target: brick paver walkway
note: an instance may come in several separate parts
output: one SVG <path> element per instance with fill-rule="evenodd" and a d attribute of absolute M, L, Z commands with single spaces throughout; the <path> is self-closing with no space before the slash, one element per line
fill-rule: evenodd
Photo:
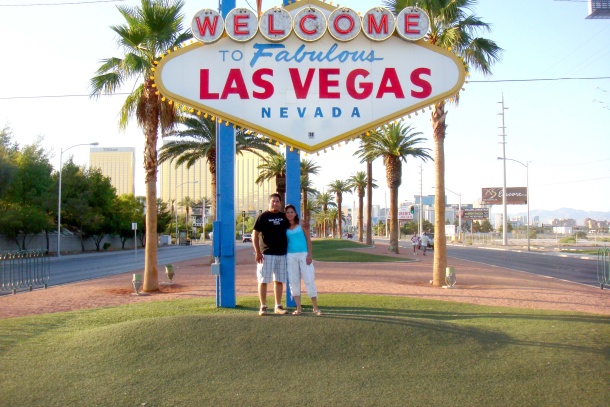
<path fill-rule="evenodd" d="M 449 266 L 455 267 L 457 278 L 456 289 L 435 288 L 431 286 L 433 254 L 414 256 L 404 248 L 396 257 L 417 261 L 394 263 L 338 263 L 316 262 L 316 278 L 319 294 L 319 304 L 323 308 L 325 294 L 336 293 L 361 293 L 404 296 L 479 304 L 538 309 L 577 311 L 610 315 L 610 291 L 521 272 L 449 258 Z M 134 296 L 131 284 L 132 272 L 123 274 L 11 295 L 0 296 L 0 318 L 5 318 L 79 309 L 103 307 L 132 303 L 209 296 L 215 296 L 215 278 L 210 271 L 210 259 L 208 257 L 174 263 L 175 284 L 162 286 L 160 292 L 145 296 Z M 254 255 L 250 247 L 237 250 L 236 285 L 237 301 L 242 296 L 257 296 Z M 377 244 L 374 248 L 364 249 L 373 253 L 387 255 L 387 245 Z M 164 268 L 159 266 L 159 281 L 165 281 Z"/>

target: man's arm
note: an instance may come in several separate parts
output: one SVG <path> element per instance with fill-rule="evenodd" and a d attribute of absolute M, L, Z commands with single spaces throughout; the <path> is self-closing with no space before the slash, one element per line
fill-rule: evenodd
<path fill-rule="evenodd" d="M 255 258 L 257 263 L 262 263 L 263 261 L 263 256 L 261 250 L 260 251 L 259 234 L 260 232 L 256 230 L 253 230 L 252 241 L 255 252 Z"/>

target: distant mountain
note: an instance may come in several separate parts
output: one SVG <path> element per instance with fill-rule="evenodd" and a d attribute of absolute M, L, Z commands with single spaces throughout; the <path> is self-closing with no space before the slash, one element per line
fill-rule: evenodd
<path fill-rule="evenodd" d="M 575 219 L 578 225 L 584 225 L 584 218 L 590 218 L 599 221 L 607 220 L 610 221 L 610 212 L 594 211 L 587 211 L 569 208 L 561 208 L 553 210 L 530 210 L 530 218 L 538 216 L 541 223 L 549 223 L 554 219 L 558 219 L 562 218 L 569 219 Z M 527 211 L 514 213 L 509 213 L 507 217 L 514 216 L 527 216 Z"/>

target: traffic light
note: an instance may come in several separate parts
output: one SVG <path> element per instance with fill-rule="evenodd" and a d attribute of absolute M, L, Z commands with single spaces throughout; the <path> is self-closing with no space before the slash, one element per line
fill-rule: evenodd
<path fill-rule="evenodd" d="M 414 205 L 411 205 L 409 208 L 411 214 L 414 214 Z"/>

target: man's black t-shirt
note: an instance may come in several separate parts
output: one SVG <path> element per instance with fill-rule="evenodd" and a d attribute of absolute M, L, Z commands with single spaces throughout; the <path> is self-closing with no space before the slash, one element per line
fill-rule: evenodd
<path fill-rule="evenodd" d="M 288 246 L 286 231 L 288 229 L 289 223 L 283 212 L 278 212 L 274 213 L 269 211 L 264 211 L 258 218 L 254 226 L 254 230 L 258 231 L 262 236 L 262 242 L 260 243 L 260 247 L 263 254 L 272 255 L 283 255 L 287 254 L 287 244 Z"/>

